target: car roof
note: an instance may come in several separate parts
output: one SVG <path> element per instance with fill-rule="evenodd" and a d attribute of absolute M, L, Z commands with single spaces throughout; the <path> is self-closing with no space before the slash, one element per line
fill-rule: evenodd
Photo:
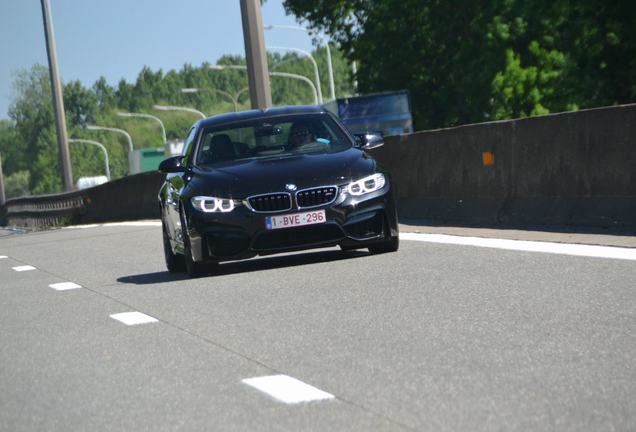
<path fill-rule="evenodd" d="M 297 105 L 295 106 L 284 106 L 265 109 L 257 109 L 245 111 L 226 113 L 206 118 L 198 121 L 196 126 L 203 127 L 207 127 L 220 125 L 226 123 L 230 123 L 270 118 L 279 116 L 296 115 L 311 114 L 328 113 L 322 106 L 310 105 Z"/>

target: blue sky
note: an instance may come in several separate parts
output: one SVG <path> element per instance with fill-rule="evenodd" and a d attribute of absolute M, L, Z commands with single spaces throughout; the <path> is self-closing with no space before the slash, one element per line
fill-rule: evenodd
<path fill-rule="evenodd" d="M 90 87 L 102 74 L 112 86 L 122 78 L 133 82 L 143 65 L 148 65 L 154 70 L 161 68 L 165 71 L 180 68 L 185 63 L 198 65 L 205 61 L 213 63 L 224 54 L 244 54 L 239 0 L 51 0 L 54 28 L 61 76 L 65 82 L 78 79 Z M 47 64 L 40 0 L 1 0 L 0 5 L 0 118 L 8 118 L 7 111 L 14 96 L 12 85 L 14 72 L 20 69 L 29 68 L 36 63 Z M 302 32 L 290 30 L 271 30 L 265 32 L 266 45 L 295 47 L 307 50 L 313 49 L 310 38 Z M 267 0 L 262 8 L 264 24 L 297 25 L 294 17 L 285 15 L 281 0 Z"/>

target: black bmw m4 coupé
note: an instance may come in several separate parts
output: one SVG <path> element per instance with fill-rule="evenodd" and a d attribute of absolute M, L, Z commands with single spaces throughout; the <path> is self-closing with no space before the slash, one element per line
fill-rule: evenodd
<path fill-rule="evenodd" d="M 395 252 L 399 245 L 397 220 L 390 176 L 364 150 L 382 145 L 382 135 L 371 133 L 356 137 L 352 136 L 332 114 L 319 107 L 284 107 L 220 115 L 198 121 L 190 130 L 185 140 L 183 154 L 163 161 L 158 169 L 167 175 L 159 194 L 163 232 L 164 251 L 168 270 L 173 272 L 186 270 L 191 276 L 200 275 L 221 261 L 242 259 L 260 255 L 338 245 L 343 249 L 368 248 L 371 253 Z"/>

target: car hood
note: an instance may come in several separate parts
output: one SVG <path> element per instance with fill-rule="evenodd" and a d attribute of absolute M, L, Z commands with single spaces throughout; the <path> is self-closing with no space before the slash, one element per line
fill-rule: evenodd
<path fill-rule="evenodd" d="M 192 179 L 188 188 L 188 195 L 201 195 L 244 198 L 248 196 L 271 192 L 285 191 L 288 184 L 294 184 L 299 189 L 328 185 L 342 185 L 371 174 L 376 170 L 376 161 L 360 150 L 352 148 L 341 152 L 329 154 L 288 155 L 275 158 L 255 159 L 215 165 L 210 167 L 193 168 Z"/>

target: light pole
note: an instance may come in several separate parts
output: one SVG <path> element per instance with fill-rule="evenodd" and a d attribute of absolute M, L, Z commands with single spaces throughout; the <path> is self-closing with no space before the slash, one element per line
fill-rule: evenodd
<path fill-rule="evenodd" d="M 289 73 L 279 72 L 267 72 L 271 76 L 276 76 L 290 78 L 300 80 L 308 84 L 311 88 L 313 93 L 314 99 L 316 106 L 318 103 L 318 95 L 316 87 L 312 81 L 306 77 L 301 75 Z M 240 65 L 211 65 L 210 68 L 217 70 L 229 69 L 246 70 L 246 66 Z"/>
<path fill-rule="evenodd" d="M 6 198 L 4 184 L 4 179 L 2 167 L 2 157 L 0 153 L 0 206 L 5 204 Z"/>
<path fill-rule="evenodd" d="M 234 111 L 236 112 L 238 111 L 239 97 L 242 93 L 249 90 L 249 88 L 245 87 L 238 92 L 234 95 L 228 92 L 222 90 L 216 89 L 210 89 L 188 88 L 182 88 L 181 91 L 183 93 L 196 93 L 200 91 L 210 91 L 215 92 L 224 96 L 228 98 L 233 102 L 234 106 Z"/>
<path fill-rule="evenodd" d="M 100 148 L 104 155 L 106 176 L 109 182 L 111 178 L 109 166 L 109 160 L 107 151 L 104 145 L 96 141 L 83 139 L 71 139 L 67 140 L 71 143 L 80 143 L 92 145 L 96 146 Z"/>
<path fill-rule="evenodd" d="M 57 60 L 57 54 L 54 34 L 51 13 L 50 0 L 41 0 L 45 36 L 51 86 L 55 121 L 59 151 L 60 165 L 62 172 L 62 179 L 65 191 L 73 191 L 72 172 L 68 143 L 68 139 L 63 98 L 63 93 Z"/>
<path fill-rule="evenodd" d="M 126 137 L 128 145 L 128 174 L 131 174 L 133 170 L 132 163 L 132 154 L 134 149 L 132 139 L 129 133 L 122 129 L 110 127 L 106 127 L 94 125 L 85 125 L 87 130 L 116 132 L 122 134 Z"/>
<path fill-rule="evenodd" d="M 183 111 L 197 114 L 203 119 L 204 119 L 208 117 L 202 112 L 193 108 L 176 106 L 175 106 L 154 105 L 153 108 L 158 110 L 165 111 Z"/>
<path fill-rule="evenodd" d="M 323 99 L 322 95 L 320 78 L 317 64 L 313 56 L 308 52 L 304 50 L 297 48 L 277 46 L 269 46 L 268 49 L 279 50 L 285 50 L 295 52 L 300 54 L 308 58 L 311 62 L 314 69 L 314 72 L 319 101 L 322 105 Z"/>
<path fill-rule="evenodd" d="M 315 86 L 313 82 L 305 76 L 294 74 L 283 72 L 270 72 L 269 74 L 272 76 L 285 77 L 300 80 L 310 85 L 314 98 L 314 104 L 317 105 L 319 104 L 319 97 Z"/>
<path fill-rule="evenodd" d="M 272 107 L 272 102 L 270 84 L 268 77 L 268 69 L 262 22 L 261 4 L 262 0 L 240 0 L 240 4 L 243 32 L 243 37 L 245 48 L 245 56 L 246 62 L 251 104 L 252 109 L 266 109 Z"/>
<path fill-rule="evenodd" d="M 315 35 L 320 39 L 322 43 L 325 47 L 327 52 L 327 63 L 329 79 L 330 91 L 330 98 L 335 100 L 335 87 L 331 52 L 329 44 L 326 40 L 322 34 L 316 33 Z M 312 32 L 309 28 L 287 25 L 269 25 L 264 27 L 265 30 L 278 29 L 284 29 L 300 31 L 308 33 Z"/>
<path fill-rule="evenodd" d="M 161 128 L 162 134 L 163 144 L 165 151 L 166 156 L 169 156 L 170 152 L 168 148 L 167 141 L 166 133 L 164 125 L 160 118 L 156 117 L 156 116 L 144 113 L 138 113 L 118 112 L 117 115 L 123 117 L 134 117 L 151 119 L 158 122 Z"/>

